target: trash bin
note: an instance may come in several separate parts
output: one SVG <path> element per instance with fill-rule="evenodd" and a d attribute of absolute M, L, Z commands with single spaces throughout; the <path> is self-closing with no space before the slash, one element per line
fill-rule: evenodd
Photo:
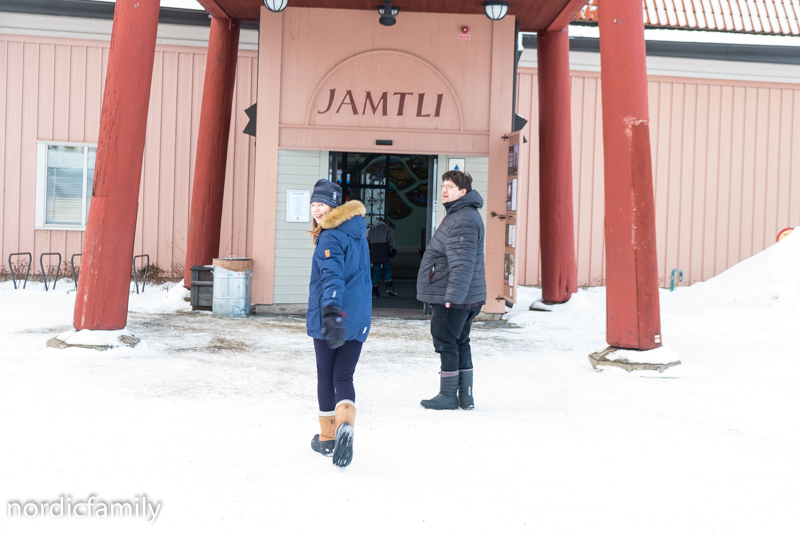
<path fill-rule="evenodd" d="M 252 260 L 248 258 L 228 257 L 213 260 L 213 286 L 212 313 L 216 315 L 231 316 L 246 316 L 250 314 L 251 283 L 252 271 Z"/>
<path fill-rule="evenodd" d="M 191 268 L 191 278 L 190 301 L 192 310 L 203 310 L 212 311 L 213 286 L 213 266 L 209 265 L 202 266 L 196 265 Z"/>

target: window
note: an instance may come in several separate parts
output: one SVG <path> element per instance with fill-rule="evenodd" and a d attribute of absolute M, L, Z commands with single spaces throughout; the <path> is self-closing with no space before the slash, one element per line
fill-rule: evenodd
<path fill-rule="evenodd" d="M 84 143 L 63 143 L 41 141 L 37 142 L 37 169 L 35 227 L 41 229 L 84 230 L 90 205 L 94 173 L 97 145 Z"/>

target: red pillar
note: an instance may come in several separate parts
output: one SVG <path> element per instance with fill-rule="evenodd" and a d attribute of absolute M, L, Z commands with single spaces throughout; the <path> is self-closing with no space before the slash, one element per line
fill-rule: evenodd
<path fill-rule="evenodd" d="M 603 123 L 606 236 L 607 324 L 607 340 L 610 346 L 645 350 L 659 347 L 661 342 L 658 278 L 655 238 L 655 219 L 649 132 L 649 118 L 642 3 L 638 0 L 603 0 L 599 13 Z"/>
<path fill-rule="evenodd" d="M 560 303 L 566 302 L 577 289 L 577 271 L 574 244 L 571 137 L 569 54 L 568 31 L 564 29 L 555 31 L 540 31 L 537 35 L 539 126 L 539 173 L 540 203 L 539 207 L 542 274 L 542 297 L 545 302 Z"/>
<path fill-rule="evenodd" d="M 115 10 L 101 118 L 93 189 L 83 250 L 81 277 L 76 300 L 73 323 L 75 329 L 112 330 L 125 328 L 126 322 L 141 172 L 159 13 L 159 0 L 117 0 Z"/>
<path fill-rule="evenodd" d="M 227 154 L 238 47 L 240 24 L 238 20 L 212 18 L 204 82 L 195 171 L 192 192 L 188 239 L 187 246 L 184 283 L 189 288 L 191 281 L 191 267 L 195 265 L 208 265 L 219 253 L 221 223 Z"/>

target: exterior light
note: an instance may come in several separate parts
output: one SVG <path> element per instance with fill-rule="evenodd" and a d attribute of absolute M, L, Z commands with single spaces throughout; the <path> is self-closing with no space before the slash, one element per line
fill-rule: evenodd
<path fill-rule="evenodd" d="M 392 5 L 392 0 L 386 0 L 383 6 L 379 6 L 377 9 L 380 15 L 379 24 L 386 26 L 393 26 L 396 22 L 396 18 L 395 18 L 399 11 L 399 8 Z"/>
<path fill-rule="evenodd" d="M 492 0 L 483 2 L 484 10 L 487 17 L 493 21 L 501 20 L 507 13 L 509 6 L 509 2 L 505 1 Z"/>
<path fill-rule="evenodd" d="M 264 0 L 264 3 L 268 10 L 272 11 L 277 13 L 282 11 L 286 8 L 288 4 L 288 0 Z"/>

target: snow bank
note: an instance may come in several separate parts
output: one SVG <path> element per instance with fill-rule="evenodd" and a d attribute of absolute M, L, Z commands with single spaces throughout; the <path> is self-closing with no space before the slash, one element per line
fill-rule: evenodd
<path fill-rule="evenodd" d="M 76 293 L 72 279 L 59 279 L 55 288 L 46 291 L 42 282 L 28 282 L 25 289 L 19 288 L 15 290 L 12 281 L 0 282 L 0 306 L 6 311 L 0 324 L 0 332 L 9 332 L 40 327 L 44 323 L 52 325 L 61 325 L 63 332 L 71 326 L 73 316 Z M 183 287 L 183 283 L 167 283 L 160 285 L 147 285 L 144 291 L 137 294 L 132 283 L 128 298 L 129 312 L 150 313 L 166 313 L 190 309 L 190 304 L 183 299 L 189 296 L 189 291 Z"/>
<path fill-rule="evenodd" d="M 787 237 L 758 254 L 739 263 L 706 282 L 697 283 L 689 287 L 676 289 L 673 293 L 661 293 L 662 309 L 665 313 L 711 318 L 732 323 L 751 322 L 784 327 L 788 321 L 796 321 L 800 314 L 800 231 L 795 231 Z"/>
<path fill-rule="evenodd" d="M 100 346 L 107 346 L 113 348 L 130 346 L 120 338 L 124 336 L 132 338 L 137 338 L 126 328 L 118 330 L 106 331 L 80 330 L 80 331 L 71 330 L 60 334 L 55 338 L 69 345 Z"/>

